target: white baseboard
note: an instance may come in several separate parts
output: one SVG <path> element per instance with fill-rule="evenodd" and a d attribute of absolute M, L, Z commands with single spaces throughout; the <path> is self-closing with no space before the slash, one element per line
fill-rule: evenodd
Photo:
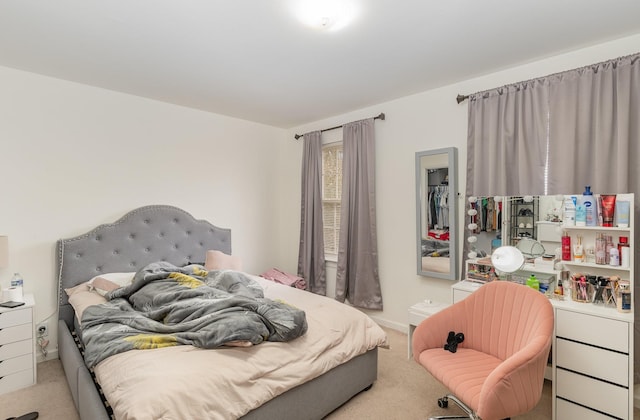
<path fill-rule="evenodd" d="M 387 320 L 382 318 L 379 318 L 375 316 L 369 315 L 369 316 L 373 321 L 382 326 L 386 327 L 408 334 L 408 324 L 404 324 Z"/>

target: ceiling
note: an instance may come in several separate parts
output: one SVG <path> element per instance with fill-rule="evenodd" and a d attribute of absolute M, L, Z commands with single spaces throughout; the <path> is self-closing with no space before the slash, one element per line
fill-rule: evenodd
<path fill-rule="evenodd" d="M 0 5 L 0 65 L 284 128 L 286 129 L 587 46 L 640 33 L 640 1 L 636 0 L 510 0 L 353 0 L 355 16 L 351 24 L 339 30 L 310 28 L 297 20 L 291 9 L 305 0 L 1 0 Z"/>

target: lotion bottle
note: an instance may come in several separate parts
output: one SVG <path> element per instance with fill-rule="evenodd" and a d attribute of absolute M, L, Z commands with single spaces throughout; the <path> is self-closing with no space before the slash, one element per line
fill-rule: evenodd
<path fill-rule="evenodd" d="M 587 224 L 587 215 L 586 208 L 584 204 L 578 204 L 577 206 L 576 204 L 575 217 L 575 225 L 578 226 L 586 226 Z"/>
<path fill-rule="evenodd" d="M 597 206 L 593 194 L 590 189 L 591 187 L 587 185 L 584 192 L 581 200 L 585 210 L 585 216 L 586 226 L 597 226 Z"/>
<path fill-rule="evenodd" d="M 575 220 L 576 214 L 576 208 L 574 200 L 574 197 L 570 196 L 566 196 L 564 201 L 563 218 L 563 226 L 575 226 L 576 218 Z"/>

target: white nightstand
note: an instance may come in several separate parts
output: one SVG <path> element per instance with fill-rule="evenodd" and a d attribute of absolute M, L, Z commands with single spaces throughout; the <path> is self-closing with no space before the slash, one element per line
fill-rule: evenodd
<path fill-rule="evenodd" d="M 416 327 L 421 321 L 430 316 L 451 305 L 448 304 L 428 300 L 414 304 L 409 308 L 408 313 L 409 326 L 408 337 L 408 358 L 412 358 L 412 336 Z"/>
<path fill-rule="evenodd" d="M 24 297 L 25 304 L 15 308 L 6 308 L 0 307 L 0 394 L 6 393 L 35 384 L 36 378 L 35 338 L 34 317 L 34 308 L 35 304 L 33 295 L 27 293 Z"/>

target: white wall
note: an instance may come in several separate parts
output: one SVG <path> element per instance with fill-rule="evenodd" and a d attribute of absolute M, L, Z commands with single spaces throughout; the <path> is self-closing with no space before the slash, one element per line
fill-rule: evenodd
<path fill-rule="evenodd" d="M 278 210 L 271 194 L 276 177 L 277 145 L 284 137 L 284 130 L 137 97 L 0 67 L 0 176 L 2 200 L 0 207 L 0 234 L 8 234 L 10 245 L 10 268 L 0 270 L 0 282 L 8 282 L 14 270 L 24 276 L 26 291 L 34 293 L 36 301 L 36 322 L 49 318 L 51 349 L 56 349 L 57 287 L 55 272 L 55 240 L 81 234 L 101 223 L 114 221 L 136 207 L 151 204 L 169 204 L 183 208 L 198 218 L 206 219 L 221 227 L 232 228 L 233 253 L 241 257 L 248 271 L 261 272 L 272 266 L 275 253 L 269 245 L 277 232 L 272 222 Z"/>
<path fill-rule="evenodd" d="M 634 36 L 553 57 L 441 88 L 406 97 L 291 129 L 288 142 L 281 143 L 284 164 L 280 176 L 279 200 L 284 204 L 278 214 L 279 231 L 281 232 L 279 256 L 285 269 L 296 269 L 299 228 L 300 168 L 302 144 L 293 140 L 293 133 L 302 133 L 372 116 L 385 111 L 387 121 L 376 121 L 376 169 L 379 269 L 384 307 L 382 312 L 369 312 L 380 323 L 400 329 L 406 329 L 408 307 L 425 298 L 450 302 L 450 281 L 416 276 L 414 152 L 455 145 L 459 150 L 459 189 L 464 195 L 466 179 L 467 102 L 457 105 L 455 98 L 457 94 L 467 94 L 579 67 L 638 52 L 640 43 L 640 34 Z M 463 215 L 460 211 L 461 226 L 465 226 Z M 457 200 L 461 208 L 465 204 L 461 198 Z M 335 281 L 329 278 L 328 285 L 334 285 Z"/>
<path fill-rule="evenodd" d="M 442 301 L 450 300 L 449 281 L 416 276 L 414 152 L 450 146 L 459 148 L 459 191 L 465 191 L 467 105 L 455 103 L 455 96 L 541 76 L 637 52 L 640 35 L 543 60 L 531 64 L 373 106 L 289 130 L 280 129 L 0 67 L 0 175 L 2 198 L 0 209 L 0 233 L 10 236 L 10 268 L 0 270 L 0 281 L 7 282 L 15 270 L 25 277 L 25 289 L 37 297 L 36 322 L 50 317 L 51 348 L 55 350 L 57 285 L 55 275 L 55 240 L 83 233 L 100 223 L 113 221 L 138 205 L 169 204 L 184 208 L 195 216 L 232 229 L 234 254 L 241 256 L 248 271 L 258 273 L 272 266 L 295 272 L 297 265 L 300 211 L 300 181 L 302 142 L 294 140 L 292 135 L 386 113 L 386 121 L 376 121 L 378 238 L 380 273 L 385 310 L 370 314 L 383 324 L 401 329 L 405 328 L 408 306 L 427 297 Z M 329 287 L 333 287 L 335 271 L 330 269 Z"/>

